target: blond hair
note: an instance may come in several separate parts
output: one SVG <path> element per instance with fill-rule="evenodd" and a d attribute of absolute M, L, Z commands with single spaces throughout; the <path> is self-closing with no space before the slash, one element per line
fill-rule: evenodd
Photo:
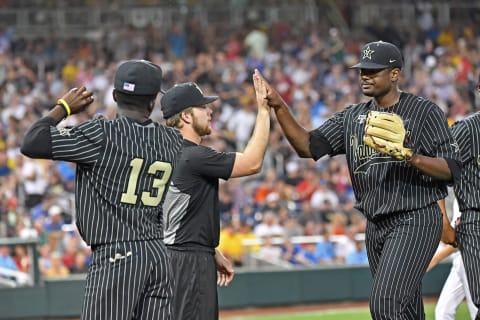
<path fill-rule="evenodd" d="M 193 108 L 194 107 L 188 107 L 180 112 L 166 119 L 166 125 L 170 127 L 173 127 L 179 129 L 183 127 L 183 123 L 180 116 L 182 112 L 190 113 L 191 115 Z"/>

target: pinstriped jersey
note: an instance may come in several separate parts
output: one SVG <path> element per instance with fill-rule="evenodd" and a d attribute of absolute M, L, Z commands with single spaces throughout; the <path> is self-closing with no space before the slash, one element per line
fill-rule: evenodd
<path fill-rule="evenodd" d="M 459 183 L 455 182 L 454 187 L 455 194 L 458 200 L 460 211 L 465 211 L 471 209 L 480 209 L 480 122 L 480 113 L 476 113 L 454 124 L 451 129 L 453 135 L 459 146 L 460 160 L 462 164 L 461 177 Z"/>
<path fill-rule="evenodd" d="M 76 182 L 76 223 L 79 231 L 83 238 L 89 245 L 110 243 L 120 241 L 159 239 L 163 238 L 162 215 L 162 204 L 175 164 L 176 157 L 180 152 L 183 138 L 177 130 L 155 123 L 140 124 L 130 119 L 124 117 L 113 120 L 91 120 L 72 128 L 63 128 L 51 127 L 52 149 L 53 159 L 73 162 L 77 163 Z"/>
<path fill-rule="evenodd" d="M 446 117 L 439 107 L 429 100 L 407 93 L 402 92 L 398 103 L 386 109 L 380 108 L 373 100 L 363 103 L 351 105 L 335 115 L 318 128 L 311 132 L 311 139 L 322 135 L 332 146 L 331 156 L 345 153 L 356 198 L 356 207 L 370 219 L 383 215 L 412 210 L 424 207 L 447 195 L 447 187 L 444 181 L 437 180 L 423 173 L 419 170 L 405 162 L 380 153 L 363 143 L 364 130 L 368 113 L 372 110 L 395 113 L 402 117 L 406 131 L 406 145 L 412 148 L 415 153 L 433 157 L 438 157 L 456 159 L 457 155 L 455 142 L 448 127 Z M 316 160 L 315 150 L 311 150 L 312 154 Z"/>
<path fill-rule="evenodd" d="M 164 204 L 165 235 L 164 240 L 165 244 L 180 247 L 202 247 L 212 249 L 218 246 L 220 229 L 219 205 L 218 190 L 219 178 L 226 180 L 231 176 L 236 154 L 232 152 L 218 152 L 210 148 L 185 140 L 183 150 L 179 160 L 177 169 L 174 173 Z"/>

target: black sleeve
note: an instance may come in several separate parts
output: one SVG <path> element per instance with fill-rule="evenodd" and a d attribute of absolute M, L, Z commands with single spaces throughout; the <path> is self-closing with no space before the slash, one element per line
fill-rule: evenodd
<path fill-rule="evenodd" d="M 452 180 L 453 184 L 460 183 L 461 175 L 461 167 L 462 167 L 460 162 L 454 159 L 449 158 L 445 158 L 445 159 L 447 162 L 449 168 L 450 168 L 453 179 Z"/>
<path fill-rule="evenodd" d="M 310 151 L 312 155 L 312 158 L 316 161 L 325 155 L 328 154 L 332 153 L 333 149 L 331 145 L 327 139 L 318 131 L 311 131 L 309 134 Z"/>
<path fill-rule="evenodd" d="M 31 158 L 52 159 L 52 147 L 50 129 L 51 126 L 56 126 L 55 120 L 49 117 L 45 117 L 35 122 L 32 126 L 27 132 L 24 138 L 21 148 L 21 153 Z"/>

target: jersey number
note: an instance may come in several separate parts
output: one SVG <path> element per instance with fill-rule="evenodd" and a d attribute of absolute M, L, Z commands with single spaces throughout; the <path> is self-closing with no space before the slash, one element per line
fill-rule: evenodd
<path fill-rule="evenodd" d="M 144 205 L 149 206 L 158 206 L 165 190 L 165 186 L 171 176 L 172 170 L 171 164 L 166 162 L 154 161 L 148 168 L 148 174 L 155 175 L 159 172 L 163 172 L 162 178 L 154 178 L 152 185 L 152 188 L 157 190 L 156 195 L 152 197 L 152 193 L 148 191 L 143 191 L 141 194 L 141 200 Z M 121 203 L 136 204 L 138 199 L 137 188 L 138 177 L 143 165 L 144 159 L 136 158 L 130 161 L 131 170 L 128 182 L 127 191 L 121 195 Z"/>

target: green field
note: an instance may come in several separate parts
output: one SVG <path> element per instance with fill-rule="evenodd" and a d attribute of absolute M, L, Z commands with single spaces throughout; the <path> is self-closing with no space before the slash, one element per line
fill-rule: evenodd
<path fill-rule="evenodd" d="M 360 309 L 340 310 L 333 310 L 314 312 L 297 313 L 266 316 L 249 316 L 241 317 L 237 316 L 233 317 L 222 317 L 221 320 L 343 320 L 347 319 L 352 320 L 371 320 L 368 309 L 364 308 L 358 308 Z M 459 308 L 455 320 L 465 320 L 470 319 L 469 317 L 468 310 L 464 302 Z M 426 314 L 426 320 L 434 320 L 434 304 L 425 304 Z"/>

